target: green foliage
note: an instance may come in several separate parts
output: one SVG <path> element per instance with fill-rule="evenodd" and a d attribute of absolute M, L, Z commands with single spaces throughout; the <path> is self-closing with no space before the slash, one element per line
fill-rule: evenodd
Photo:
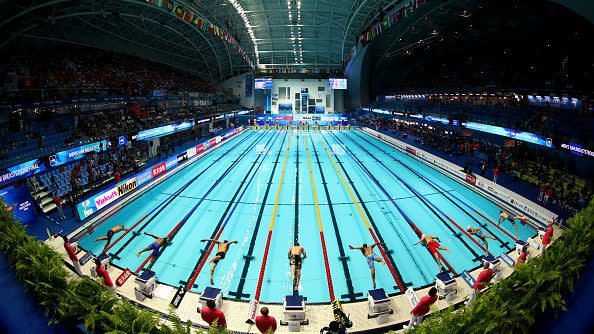
<path fill-rule="evenodd" d="M 550 315 L 556 316 L 559 311 L 566 311 L 565 296 L 572 292 L 582 270 L 589 258 L 593 247 L 590 241 L 594 236 L 594 201 L 587 208 L 578 213 L 568 221 L 569 229 L 544 252 L 543 256 L 531 260 L 525 264 L 518 266 L 512 275 L 496 284 L 474 301 L 471 307 L 464 307 L 454 312 L 453 307 L 434 314 L 419 326 L 409 332 L 416 333 L 529 333 L 533 331 L 535 322 L 539 317 Z"/>
<path fill-rule="evenodd" d="M 160 314 L 145 308 L 137 307 L 126 299 L 117 298 L 103 286 L 90 278 L 69 279 L 60 256 L 46 245 L 27 235 L 25 226 L 15 221 L 12 215 L 6 211 L 4 203 L 0 201 L 0 251 L 4 252 L 16 277 L 23 285 L 26 291 L 33 294 L 44 309 L 50 325 L 60 322 L 67 324 L 82 324 L 90 333 L 135 334 L 192 334 L 192 322 L 182 322 L 172 308 L 166 322 Z M 225 329 L 212 328 L 208 330 L 198 330 L 194 329 L 194 333 L 227 333 Z"/>

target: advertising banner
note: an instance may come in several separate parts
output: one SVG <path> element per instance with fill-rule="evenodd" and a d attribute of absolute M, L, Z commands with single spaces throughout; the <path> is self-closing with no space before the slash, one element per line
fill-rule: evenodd
<path fill-rule="evenodd" d="M 47 169 L 46 165 L 39 159 L 35 159 L 11 167 L 0 169 L 0 186 L 2 186 L 23 178 L 25 178 L 44 171 Z"/>
<path fill-rule="evenodd" d="M 74 148 L 58 152 L 53 155 L 49 157 L 50 166 L 55 167 L 83 158 L 85 154 L 92 152 L 99 152 L 107 150 L 110 146 L 110 142 L 107 140 L 103 140 Z"/>
<path fill-rule="evenodd" d="M 168 135 L 189 129 L 195 126 L 195 122 L 193 120 L 191 121 L 181 122 L 179 123 L 167 125 L 138 132 L 137 134 L 132 136 L 132 140 L 145 140 L 152 139 Z"/>
<path fill-rule="evenodd" d="M 0 191 L 0 198 L 5 202 L 7 211 L 12 212 L 16 220 L 20 219 L 22 224 L 33 224 L 36 220 L 36 214 L 31 196 L 25 183 L 20 184 L 20 185 L 8 187 Z"/>
<path fill-rule="evenodd" d="M 546 138 L 542 136 L 535 134 L 501 127 L 478 123 L 472 122 L 467 122 L 462 125 L 469 129 L 485 132 L 506 137 L 526 142 L 551 148 L 554 148 L 551 138 Z"/>
<path fill-rule="evenodd" d="M 139 186 L 148 182 L 151 180 L 166 174 L 172 170 L 177 165 L 189 159 L 189 157 L 205 151 L 214 146 L 223 139 L 221 135 L 195 147 L 193 147 L 179 155 L 171 157 L 140 172 L 115 185 L 114 187 L 83 201 L 76 206 L 81 220 L 85 219 L 138 188 Z M 234 135 L 243 132 L 243 127 L 231 130 Z"/>

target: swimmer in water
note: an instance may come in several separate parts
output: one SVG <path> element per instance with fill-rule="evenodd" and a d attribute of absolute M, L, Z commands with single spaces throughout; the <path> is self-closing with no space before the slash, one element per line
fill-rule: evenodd
<path fill-rule="evenodd" d="M 155 238 L 156 240 L 148 246 L 137 253 L 138 258 L 139 257 L 141 253 L 152 250 L 152 252 L 150 256 L 151 258 L 151 262 L 147 269 L 150 270 L 154 264 L 159 253 L 160 248 L 168 242 L 168 238 L 162 238 L 152 234 L 144 232 L 145 235 Z"/>
<path fill-rule="evenodd" d="M 370 269 L 372 280 L 374 290 L 376 287 L 375 273 L 374 262 L 376 261 L 382 263 L 382 265 L 386 265 L 385 264 L 384 260 L 373 252 L 373 248 L 379 245 L 383 245 L 383 243 L 375 243 L 369 246 L 365 243 L 360 247 L 354 247 L 349 245 L 350 250 L 360 250 L 365 257 L 366 257 L 368 266 Z"/>
<path fill-rule="evenodd" d="M 111 240 L 114 234 L 123 231 L 127 231 L 130 229 L 126 229 L 123 225 L 117 225 L 108 230 L 106 236 L 101 237 L 97 238 L 94 240 L 95 242 L 104 240 L 107 242 L 106 243 L 102 251 L 102 253 L 104 253 L 111 242 Z"/>
<path fill-rule="evenodd" d="M 438 249 L 444 250 L 450 253 L 449 249 L 445 247 L 440 245 L 436 240 L 440 241 L 438 236 L 427 236 L 423 233 L 419 241 L 415 243 L 415 245 L 421 243 L 425 244 L 428 248 L 430 252 L 434 257 L 439 266 L 439 270 L 442 271 L 443 267 L 441 261 L 441 257 L 439 253 Z"/>
<path fill-rule="evenodd" d="M 288 254 L 288 257 L 292 271 L 293 291 L 298 291 L 299 284 L 301 275 L 302 262 L 307 256 L 304 248 L 300 246 L 300 245 L 297 241 L 294 246 L 290 247 Z"/>
<path fill-rule="evenodd" d="M 467 226 L 466 231 L 471 235 L 477 236 L 478 237 L 484 242 L 486 251 L 486 254 L 489 255 L 488 248 L 488 244 L 487 239 L 491 239 L 495 240 L 495 237 L 488 235 L 484 233 L 483 232 L 481 228 L 472 228 L 471 226 Z"/>
<path fill-rule="evenodd" d="M 214 285 L 213 277 L 215 269 L 219 261 L 225 258 L 227 252 L 231 244 L 237 244 L 237 241 L 228 242 L 228 239 L 221 242 L 215 239 L 202 239 L 201 242 L 208 242 L 206 241 L 214 242 L 218 247 L 217 252 L 215 256 L 209 260 L 209 263 L 212 263 L 210 274 L 210 285 Z"/>
<path fill-rule="evenodd" d="M 515 219 L 518 219 L 525 223 L 525 217 L 521 216 L 515 216 L 511 215 L 507 212 L 503 211 L 500 211 L 498 225 L 500 225 L 503 221 L 507 220 L 508 221 L 514 226 L 515 230 L 516 239 L 520 238 L 519 237 L 519 233 L 517 223 L 516 225 Z"/>

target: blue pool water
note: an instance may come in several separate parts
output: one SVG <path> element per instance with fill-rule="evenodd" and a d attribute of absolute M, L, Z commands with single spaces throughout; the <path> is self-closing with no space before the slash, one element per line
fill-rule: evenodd
<path fill-rule="evenodd" d="M 260 301 L 281 303 L 285 295 L 291 294 L 292 284 L 287 251 L 297 239 L 306 250 L 307 258 L 303 264 L 300 292 L 311 302 L 330 302 L 330 294 L 310 173 L 315 187 L 334 294 L 343 301 L 361 300 L 372 287 L 369 269 L 361 253 L 348 247 L 374 243 L 367 221 L 379 240 L 385 241 L 386 257 L 405 286 L 418 287 L 433 283 L 439 267 L 423 245 L 413 245 L 419 238 L 402 214 L 407 216 L 424 234 L 440 236 L 441 244 L 452 252 L 442 254 L 457 273 L 479 266 L 485 252 L 451 222 L 463 227 L 483 225 L 484 232 L 497 238 L 489 241 L 489 250 L 495 257 L 514 248 L 514 240 L 491 224 L 472 209 L 497 222 L 499 208 L 493 202 L 458 182 L 359 130 L 337 132 L 309 131 L 248 130 L 167 179 L 127 205 L 78 242 L 83 248 L 99 254 L 105 243 L 93 241 L 115 225 L 130 227 L 149 213 L 153 212 L 109 250 L 115 265 L 135 271 L 149 254 L 135 255 L 154 240 L 142 232 L 164 236 L 175 230 L 170 245 L 164 248 L 152 269 L 160 281 L 175 286 L 186 285 L 195 273 L 204 250 L 209 246 L 200 239 L 215 237 L 220 227 L 225 226 L 219 239 L 237 240 L 238 244 L 231 246 L 226 258 L 219 263 L 214 276 L 215 286 L 222 289 L 226 297 L 245 300 L 254 299 L 275 206 L 276 218 L 271 234 L 268 258 L 262 282 Z M 390 268 L 376 263 L 376 283 L 390 293 L 400 292 Z M 209 264 L 201 269 L 192 288 L 201 292 L 209 283 Z M 525 239 L 535 233 L 530 227 L 518 223 L 520 238 Z M 514 236 L 513 227 L 505 222 L 500 226 Z M 175 193 L 195 178 L 182 192 Z M 277 191 L 284 171 L 283 185 Z M 195 208 L 187 220 L 182 219 Z"/>

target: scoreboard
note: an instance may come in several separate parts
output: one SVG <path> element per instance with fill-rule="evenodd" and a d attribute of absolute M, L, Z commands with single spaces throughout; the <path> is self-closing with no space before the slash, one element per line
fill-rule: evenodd
<path fill-rule="evenodd" d="M 285 114 L 259 114 L 257 117 L 257 124 L 261 126 L 266 125 L 279 125 L 283 126 L 288 125 L 300 126 L 298 125 L 321 126 L 325 126 L 329 125 L 336 126 L 341 125 L 345 126 L 348 125 L 348 119 L 347 115 L 341 114 L 293 114 L 289 115 Z"/>

